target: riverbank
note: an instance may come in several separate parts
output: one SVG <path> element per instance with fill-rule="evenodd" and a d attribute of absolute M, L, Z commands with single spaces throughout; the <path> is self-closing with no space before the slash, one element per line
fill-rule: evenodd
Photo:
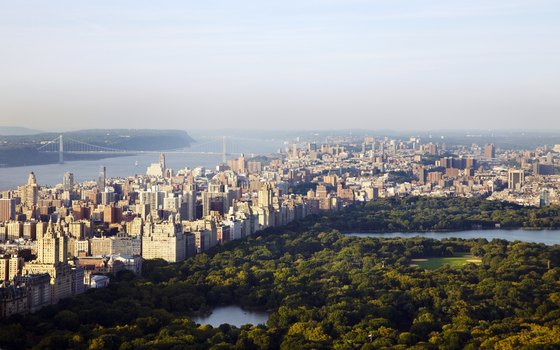
<path fill-rule="evenodd" d="M 482 228 L 462 230 L 460 229 L 450 229 L 430 230 L 426 230 L 422 231 L 418 230 L 406 231 L 364 231 L 359 233 L 350 231 L 341 231 L 342 234 L 382 234 L 401 233 L 405 234 L 424 233 L 446 233 L 478 231 L 491 231 L 495 230 L 504 231 L 513 231 L 517 230 L 530 231 L 553 231 L 560 230 L 560 227 L 512 227 L 508 228 Z"/>

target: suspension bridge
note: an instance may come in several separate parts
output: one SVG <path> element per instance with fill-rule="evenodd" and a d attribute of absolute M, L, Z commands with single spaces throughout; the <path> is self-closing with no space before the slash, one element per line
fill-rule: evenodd
<path fill-rule="evenodd" d="M 221 155 L 224 164 L 228 156 L 240 156 L 243 152 L 239 148 L 235 141 L 245 139 L 222 136 L 223 137 L 210 137 L 204 138 L 202 142 L 195 143 L 187 148 L 161 151 L 150 151 L 130 150 L 120 149 L 97 145 L 67 137 L 62 134 L 52 140 L 42 142 L 37 151 L 45 153 L 58 153 L 60 163 L 64 163 L 64 154 L 115 154 L 124 155 L 147 154 L 158 154 L 164 152 L 167 154 L 186 154 L 207 155 L 212 156 Z"/>

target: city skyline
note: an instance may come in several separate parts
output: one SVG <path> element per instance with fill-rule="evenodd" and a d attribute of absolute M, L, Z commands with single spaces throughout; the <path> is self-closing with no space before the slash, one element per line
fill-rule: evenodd
<path fill-rule="evenodd" d="M 22 125 L 46 130 L 91 128 L 101 124 L 121 129 L 138 125 L 186 129 L 204 129 L 216 126 L 259 129 L 323 129 L 354 128 L 411 130 L 471 128 L 474 124 L 484 129 L 515 128 L 560 128 L 556 116 L 560 108 L 558 59 L 560 55 L 558 15 L 560 6 L 552 1 L 525 2 L 511 0 L 496 2 L 478 1 L 463 3 L 436 1 L 398 3 L 386 1 L 312 1 L 263 4 L 255 1 L 187 3 L 171 1 L 164 4 L 95 2 L 89 3 L 62 2 L 60 7 L 38 2 L 0 4 L 0 42 L 6 49 L 0 60 L 0 116 L 4 125 Z"/>
<path fill-rule="evenodd" d="M 456 349 L 560 348 L 560 8 L 555 0 L 412 0 L 162 1 L 0 1 L 0 342 L 0 349 Z"/>

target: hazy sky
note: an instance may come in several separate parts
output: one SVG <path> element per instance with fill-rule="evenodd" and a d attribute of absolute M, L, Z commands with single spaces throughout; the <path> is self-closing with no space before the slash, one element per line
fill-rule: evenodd
<path fill-rule="evenodd" d="M 311 128 L 426 129 L 475 127 L 486 128 L 560 128 L 560 0 L 376 0 L 188 1 L 48 1 L 0 0 L 0 124 L 25 126 L 44 129 L 67 129 L 109 127 L 164 128 Z"/>

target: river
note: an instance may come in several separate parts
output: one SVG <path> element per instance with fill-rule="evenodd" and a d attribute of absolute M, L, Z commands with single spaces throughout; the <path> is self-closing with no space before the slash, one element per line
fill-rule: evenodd
<path fill-rule="evenodd" d="M 148 166 L 159 161 L 159 153 L 150 153 L 148 154 L 140 154 L 122 157 L 116 157 L 93 160 L 70 161 L 63 164 L 53 164 L 0 168 L 0 191 L 10 190 L 26 183 L 29 173 L 33 171 L 36 175 L 38 184 L 50 186 L 62 183 L 63 173 L 72 171 L 76 182 L 96 180 L 99 173 L 100 166 L 106 166 L 107 177 L 125 177 L 138 174 L 145 174 Z M 222 156 L 213 154 L 191 154 L 169 153 L 162 152 L 166 157 L 166 167 L 176 170 L 188 167 L 193 168 L 201 166 L 212 169 L 222 161 Z M 256 139 L 252 140 L 246 140 L 236 143 L 233 151 L 237 153 L 243 152 L 248 157 L 253 154 L 258 155 L 264 155 L 277 152 L 282 145 L 281 140 L 265 140 Z M 228 156 L 231 158 L 236 156 Z"/>
<path fill-rule="evenodd" d="M 407 238 L 418 236 L 425 238 L 441 239 L 448 238 L 456 238 L 471 239 L 484 238 L 488 240 L 497 239 L 502 239 L 510 241 L 517 241 L 541 243 L 548 245 L 560 244 L 560 230 L 530 230 L 516 229 L 512 230 L 498 229 L 490 230 L 474 230 L 464 231 L 442 232 L 416 232 L 370 233 L 350 233 L 349 236 L 365 237 L 394 238 L 400 237 Z"/>
<path fill-rule="evenodd" d="M 193 321 L 200 324 L 209 324 L 214 327 L 218 327 L 222 324 L 229 324 L 233 326 L 240 327 L 246 324 L 258 325 L 259 324 L 266 324 L 269 314 L 265 312 L 244 310 L 240 307 L 236 305 L 232 305 L 228 306 L 216 307 L 209 316 L 203 316 L 193 317 Z"/>

